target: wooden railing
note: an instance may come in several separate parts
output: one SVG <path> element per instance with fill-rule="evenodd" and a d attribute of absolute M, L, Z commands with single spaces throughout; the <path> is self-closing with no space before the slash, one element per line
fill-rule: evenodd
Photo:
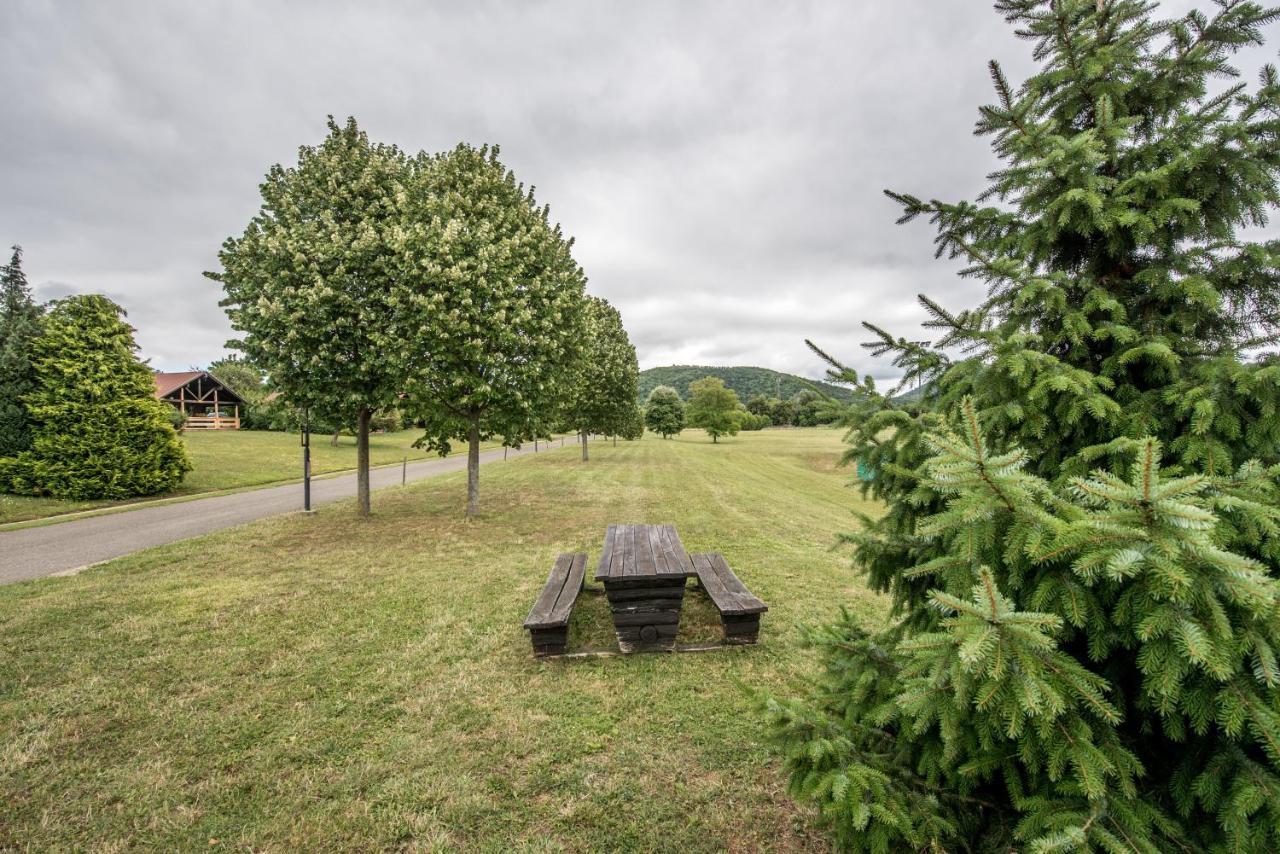
<path fill-rule="evenodd" d="M 200 430 L 235 429 L 240 429 L 240 420 L 238 416 L 229 417 L 221 416 L 187 416 L 184 425 L 186 429 Z"/>

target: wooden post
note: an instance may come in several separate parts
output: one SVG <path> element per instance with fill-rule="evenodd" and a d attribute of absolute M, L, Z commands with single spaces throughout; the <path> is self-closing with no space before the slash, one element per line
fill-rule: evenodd
<path fill-rule="evenodd" d="M 218 399 L 218 392 L 216 386 L 213 393 L 215 413 L 214 414 L 214 429 L 221 429 L 221 420 L 220 407 Z"/>
<path fill-rule="evenodd" d="M 406 485 L 407 479 L 407 454 L 404 458 L 402 466 L 402 486 Z"/>

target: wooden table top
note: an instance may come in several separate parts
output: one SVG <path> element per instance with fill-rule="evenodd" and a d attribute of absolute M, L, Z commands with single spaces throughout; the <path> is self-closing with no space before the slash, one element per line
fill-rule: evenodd
<path fill-rule="evenodd" d="M 642 581 L 646 579 L 669 579 L 682 578 L 696 574 L 692 560 L 682 544 L 673 525 L 611 525 L 607 529 L 603 551 L 595 576 L 596 581 Z"/>

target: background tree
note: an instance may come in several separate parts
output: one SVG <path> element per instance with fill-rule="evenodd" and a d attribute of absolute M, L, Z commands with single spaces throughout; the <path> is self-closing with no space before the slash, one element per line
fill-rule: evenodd
<path fill-rule="evenodd" d="M 224 270 L 205 274 L 222 283 L 226 295 L 222 303 L 241 339 L 230 343 L 269 374 L 273 385 L 293 407 L 330 422 L 357 426 L 358 513 L 370 513 L 368 433 L 372 413 L 393 404 L 403 385 L 404 366 L 394 360 L 399 344 L 388 340 L 396 263 L 387 233 L 401 218 L 396 198 L 405 172 L 404 158 L 395 147 L 372 143 L 351 118 L 341 127 L 330 116 L 327 137 L 319 146 L 301 147 L 295 167 L 272 166 L 261 186 L 262 206 L 241 237 L 226 240 L 219 255 Z"/>
<path fill-rule="evenodd" d="M 210 362 L 207 369 L 209 373 L 250 404 L 258 403 L 264 395 L 264 374 L 262 370 L 243 356 L 235 354 Z"/>
<path fill-rule="evenodd" d="M 666 439 L 681 432 L 685 425 L 685 405 L 678 392 L 669 386 L 658 386 L 651 391 L 646 402 L 644 412 L 645 424 L 649 430 L 660 435 Z"/>
<path fill-rule="evenodd" d="M 773 400 L 765 395 L 761 394 L 753 394 L 746 400 L 745 407 L 748 412 L 754 415 L 761 416 L 769 416 Z"/>
<path fill-rule="evenodd" d="M 34 388 L 34 368 L 31 360 L 34 342 L 40 331 L 41 308 L 35 303 L 21 265 L 21 247 L 13 246 L 10 263 L 0 268 L 0 457 L 13 456 L 30 447 L 31 438 L 26 409 L 22 401 Z"/>
<path fill-rule="evenodd" d="M 724 381 L 716 377 L 709 377 L 689 384 L 690 397 L 686 410 L 686 420 L 689 426 L 705 429 L 716 444 L 720 435 L 736 435 L 740 426 L 739 400 L 735 392 L 725 387 Z"/>
<path fill-rule="evenodd" d="M 30 449 L 7 461 L 3 471 L 12 492 L 72 499 L 120 499 L 169 491 L 179 485 L 191 465 L 169 418 L 170 406 L 156 399 L 153 372 L 137 358 L 133 332 L 119 306 L 101 295 L 82 295 L 55 302 L 43 320 L 43 332 L 34 342 L 35 389 L 25 396 L 32 437 Z"/>
<path fill-rule="evenodd" d="M 566 411 L 568 425 L 579 434 L 584 462 L 588 459 L 588 434 L 607 435 L 625 434 L 635 415 L 635 401 L 639 369 L 635 348 L 630 342 L 618 311 L 605 300 L 588 295 L 585 302 L 583 317 L 583 346 L 573 395 Z"/>
<path fill-rule="evenodd" d="M 498 148 L 463 145 L 438 156 L 419 155 L 412 163 L 402 223 L 397 235 L 401 279 L 412 294 L 398 303 L 394 322 L 406 347 L 404 358 L 411 368 L 406 386 L 411 414 L 426 424 L 422 443 L 445 454 L 455 439 L 468 442 L 468 516 L 479 511 L 479 448 L 481 440 L 497 435 L 510 444 L 545 428 L 573 393 L 573 370 L 581 349 L 584 275 L 572 257 L 571 244 L 549 220 L 549 213 L 498 159 Z"/>
<path fill-rule="evenodd" d="M 796 790 L 817 797 L 844 847 L 863 849 L 1200 850 L 1269 851 L 1280 849 L 1280 671 L 1275 662 L 1279 592 L 1280 358 L 1248 355 L 1259 343 L 1273 346 L 1280 319 L 1280 241 L 1240 236 L 1280 201 L 1280 82 L 1267 67 L 1255 92 L 1240 83 L 1209 93 L 1208 81 L 1233 75 L 1229 57 L 1279 16 L 1252 3 L 1225 2 L 1216 13 L 1158 22 L 1144 3 L 1005 0 L 997 6 L 1034 45 L 1041 69 L 1015 91 L 993 63 L 996 103 L 982 108 L 978 127 L 1004 162 L 984 197 L 1002 204 L 943 203 L 895 193 L 907 220 L 926 214 L 937 227 L 939 251 L 968 261 L 964 274 L 985 280 L 988 299 L 956 313 L 922 297 L 941 338 L 932 346 L 875 332 L 874 352 L 892 354 L 906 385 L 927 383 L 927 405 L 902 408 L 866 384 L 848 417 L 853 458 L 878 472 L 863 488 L 887 504 L 887 513 L 846 537 L 873 587 L 890 594 L 897 619 L 888 630 L 871 635 L 849 618 L 814 636 L 827 669 L 811 698 L 772 706 Z"/>
<path fill-rule="evenodd" d="M 620 435 L 625 441 L 635 441 L 642 438 L 645 430 L 645 412 L 639 405 L 632 403 L 629 407 L 626 417 L 615 435 L 614 442 L 616 446 L 616 438 Z"/>

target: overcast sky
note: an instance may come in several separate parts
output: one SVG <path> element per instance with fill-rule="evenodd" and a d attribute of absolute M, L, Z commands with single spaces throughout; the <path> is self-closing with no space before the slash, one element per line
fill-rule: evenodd
<path fill-rule="evenodd" d="M 807 336 L 879 378 L 894 372 L 862 354 L 860 321 L 871 320 L 903 334 L 919 335 L 918 291 L 960 308 L 974 300 L 978 286 L 956 279 L 953 265 L 933 260 L 929 225 L 894 226 L 896 207 L 880 193 L 885 186 L 929 197 L 972 197 L 993 163 L 986 140 L 971 136 L 977 105 L 991 100 L 985 61 L 999 58 L 1015 80 L 1029 68 L 1028 49 L 985 1 L 912 0 L 877 3 L 616 2 L 537 3 L 35 2 L 5 0 L 0 5 L 0 77 L 5 95 L 0 143 L 0 242 L 24 246 L 27 274 L 44 300 L 76 292 L 104 292 L 127 308 L 144 355 L 159 370 L 202 366 L 221 355 L 232 332 L 218 303 L 220 286 L 202 277 L 226 236 L 240 233 L 259 205 L 257 186 L 271 163 L 294 163 L 297 147 L 323 138 L 326 115 L 355 116 L 372 137 L 411 151 L 448 149 L 459 141 L 500 143 L 504 161 L 547 202 L 575 243 L 592 292 L 618 305 L 644 367 L 669 364 L 760 365 L 817 377 L 822 367 L 803 345 Z M 1275 56 L 1273 43 L 1253 61 Z"/>

